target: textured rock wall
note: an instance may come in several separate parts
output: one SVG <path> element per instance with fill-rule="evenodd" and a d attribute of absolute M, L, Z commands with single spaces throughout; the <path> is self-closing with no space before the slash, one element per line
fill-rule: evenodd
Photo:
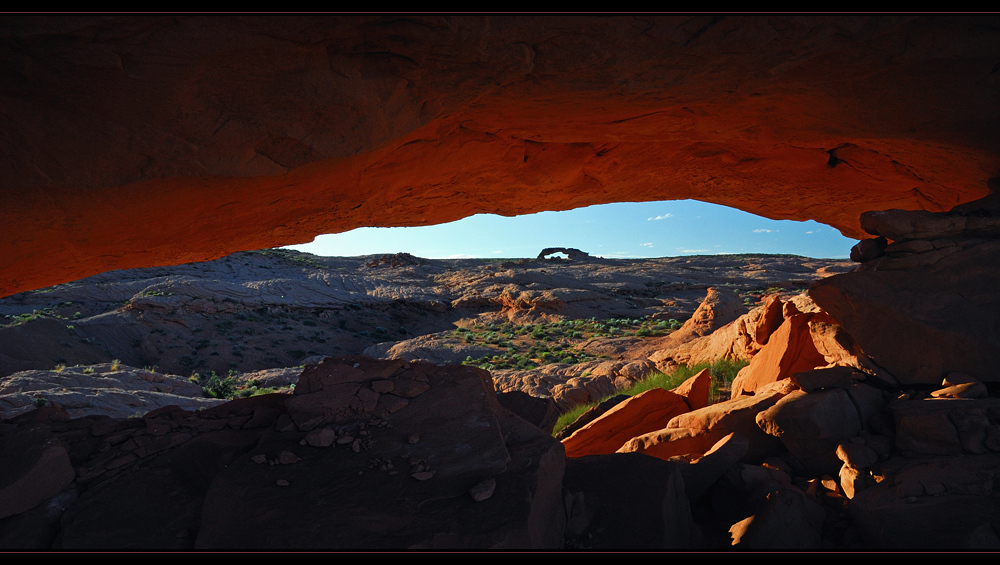
<path fill-rule="evenodd" d="M 998 50 L 1000 31 L 997 17 L 457 17 L 307 18 L 90 17 L 6 18 L 0 22 L 0 226 L 0 296 L 71 280 L 106 270 L 206 260 L 237 251 L 310 241 L 314 235 L 366 226 L 423 225 L 450 221 L 482 211 L 509 215 L 611 202 L 693 198 L 728 205 L 773 218 L 815 219 L 858 237 L 860 212 L 893 208 L 940 211 L 983 196 L 1000 167 Z"/>

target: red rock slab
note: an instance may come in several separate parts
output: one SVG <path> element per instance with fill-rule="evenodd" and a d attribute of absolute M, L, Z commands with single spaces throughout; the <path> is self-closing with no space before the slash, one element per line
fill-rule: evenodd
<path fill-rule="evenodd" d="M 713 446 L 730 434 L 724 430 L 694 430 L 686 428 L 663 428 L 634 438 L 625 443 L 617 452 L 622 453 L 641 453 L 667 461 L 676 456 L 688 456 L 692 459 L 697 459 L 711 450 Z"/>
<path fill-rule="evenodd" d="M 727 205 L 778 219 L 818 220 L 860 238 L 859 215 L 866 210 L 902 209 L 940 211 L 987 194 L 986 182 L 1000 170 L 998 84 L 993 78 L 996 17 L 700 17 L 659 17 L 169 17 L 116 17 L 9 18 L 0 32 L 0 47 L 11 62 L 4 79 L 0 180 L 0 297 L 109 270 L 214 259 L 232 252 L 306 242 L 316 235 L 367 226 L 429 225 L 484 212 L 511 215 L 613 202 L 692 198 Z"/>
<path fill-rule="evenodd" d="M 809 325 L 812 316 L 808 314 L 794 314 L 786 319 L 778 329 L 770 335 L 768 342 L 752 360 L 748 366 L 741 370 L 731 386 L 732 395 L 736 396 L 746 393 L 753 393 L 763 385 L 789 378 L 796 373 L 810 370 L 828 364 L 823 356 L 817 351 L 810 334 Z"/>
<path fill-rule="evenodd" d="M 677 387 L 671 391 L 683 397 L 690 410 L 696 410 L 709 405 L 710 391 L 712 376 L 707 368 L 702 370 L 682 383 Z"/>
<path fill-rule="evenodd" d="M 692 459 L 697 459 L 713 448 L 715 444 L 732 432 L 748 440 L 747 455 L 748 459 L 762 459 L 778 446 L 777 440 L 769 437 L 756 425 L 755 418 L 759 412 L 768 408 L 789 392 L 789 387 L 770 385 L 755 396 L 739 397 L 680 415 L 668 422 L 667 427 L 633 438 L 620 448 L 619 452 L 640 452 L 666 460 L 674 456 L 688 456 Z"/>
<path fill-rule="evenodd" d="M 574 433 L 563 441 L 567 457 L 580 457 L 591 455 L 615 453 L 626 442 L 632 438 L 654 430 L 664 428 L 672 418 L 689 410 L 684 398 L 676 393 L 657 388 L 642 393 L 620 403 L 596 419 Z"/>
<path fill-rule="evenodd" d="M 789 392 L 790 388 L 779 385 L 768 385 L 753 396 L 740 396 L 677 416 L 665 426 L 670 429 L 691 429 L 691 437 L 711 432 L 710 437 L 706 439 L 705 451 L 709 450 L 713 444 L 728 434 L 734 432 L 746 438 L 749 442 L 747 461 L 759 460 L 773 452 L 780 444 L 778 440 L 765 434 L 757 425 L 755 419 L 758 413 L 771 407 Z"/>

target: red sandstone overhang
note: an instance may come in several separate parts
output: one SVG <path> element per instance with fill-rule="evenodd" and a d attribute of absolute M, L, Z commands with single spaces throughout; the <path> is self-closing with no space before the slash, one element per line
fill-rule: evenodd
<path fill-rule="evenodd" d="M 232 252 L 306 242 L 316 235 L 367 226 L 425 225 L 450 221 L 481 212 L 511 215 L 613 202 L 692 198 L 731 206 L 775 219 L 817 220 L 862 238 L 858 217 L 862 211 L 895 208 L 941 211 L 984 196 L 1000 167 L 1000 17 L 937 17 L 456 17 L 416 17 L 7 17 L 0 19 L 0 226 L 0 296 L 116 269 L 213 259 Z"/>

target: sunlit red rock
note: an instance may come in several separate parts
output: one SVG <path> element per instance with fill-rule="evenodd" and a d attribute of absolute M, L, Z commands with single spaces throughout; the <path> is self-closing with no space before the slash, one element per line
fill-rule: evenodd
<path fill-rule="evenodd" d="M 827 364 L 823 356 L 817 351 L 810 334 L 809 323 L 816 314 L 799 314 L 788 317 L 776 331 L 770 335 L 768 343 L 753 358 L 748 366 L 741 370 L 731 386 L 733 396 L 754 392 L 764 385 L 789 378 L 796 373 L 813 369 Z"/>
<path fill-rule="evenodd" d="M 567 457 L 580 457 L 591 455 L 615 453 L 620 447 L 632 438 L 666 427 L 669 421 L 676 416 L 689 411 L 685 398 L 679 394 L 659 388 L 655 388 L 632 397 L 618 404 L 596 419 L 574 433 L 563 441 Z"/>
<path fill-rule="evenodd" d="M 668 17 L 126 17 L 5 18 L 0 30 L 0 54 L 4 61 L 0 155 L 0 208 L 3 212 L 0 296 L 113 269 L 179 263 L 218 257 L 234 251 L 305 242 L 320 234 L 362 226 L 427 225 L 483 212 L 509 215 L 611 202 L 693 198 L 728 205 L 774 218 L 815 219 L 860 238 L 860 213 L 894 208 L 937 211 L 983 196 L 999 168 L 995 17 L 734 17 L 681 15 Z"/>

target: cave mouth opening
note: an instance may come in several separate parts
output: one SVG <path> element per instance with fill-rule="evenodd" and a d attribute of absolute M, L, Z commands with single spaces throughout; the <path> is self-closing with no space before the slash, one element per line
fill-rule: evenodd
<path fill-rule="evenodd" d="M 750 254 L 786 254 L 817 258 L 847 258 L 855 241 L 843 236 L 835 228 L 813 221 L 773 220 L 726 206 L 691 200 L 611 203 L 555 212 L 542 212 L 511 217 L 488 214 L 477 214 L 451 223 L 412 227 L 365 227 L 338 234 L 319 235 L 310 243 L 284 247 L 321 256 L 354 256 L 401 253 L 432 259 L 478 258 L 534 258 L 542 249 L 555 247 L 578 249 L 595 257 L 629 259 L 699 255 Z"/>

